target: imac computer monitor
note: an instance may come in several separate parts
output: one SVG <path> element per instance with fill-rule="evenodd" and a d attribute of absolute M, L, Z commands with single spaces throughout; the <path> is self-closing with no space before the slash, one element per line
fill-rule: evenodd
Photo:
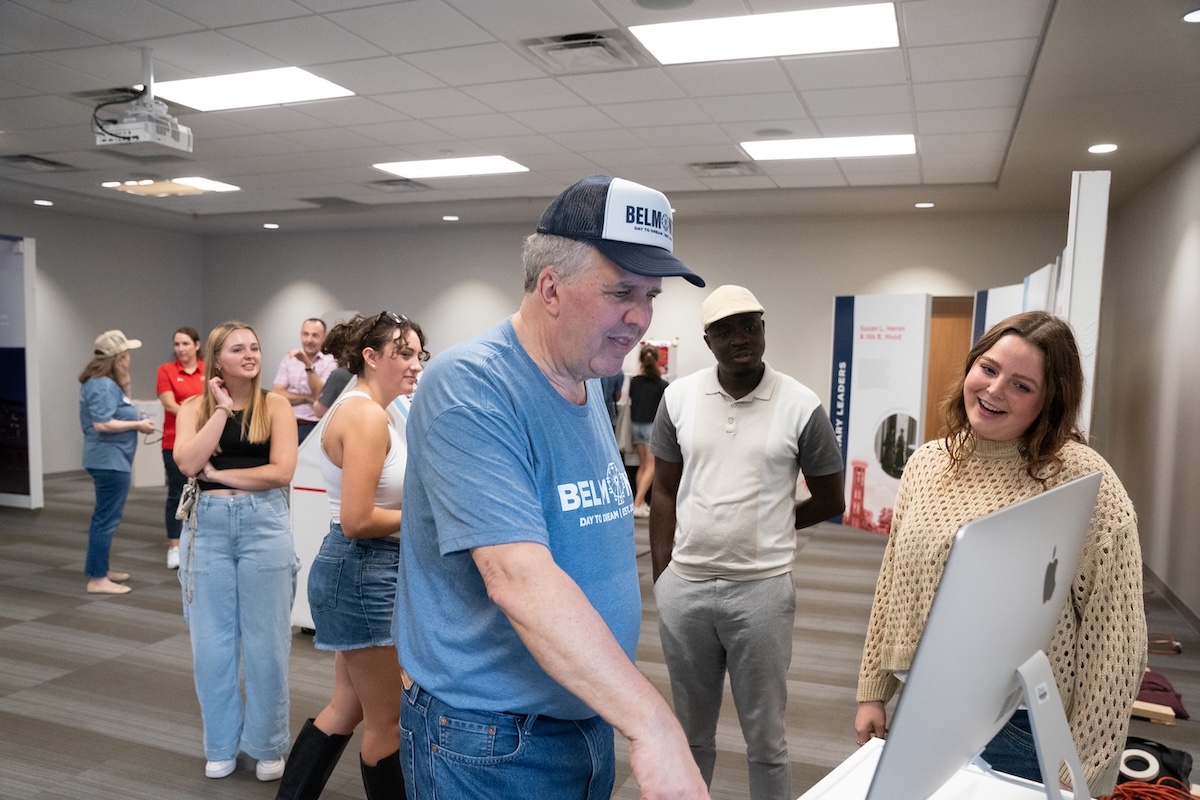
<path fill-rule="evenodd" d="M 915 800 L 929 797 L 959 769 L 968 764 L 999 731 L 1025 696 L 1016 671 L 1030 658 L 1047 647 L 1068 597 L 1101 482 L 1101 473 L 1095 472 L 964 524 L 957 533 L 867 795 L 867 800 Z"/>

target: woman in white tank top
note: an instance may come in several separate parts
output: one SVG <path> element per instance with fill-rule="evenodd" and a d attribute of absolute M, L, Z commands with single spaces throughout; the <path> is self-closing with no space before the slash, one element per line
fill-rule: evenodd
<path fill-rule="evenodd" d="M 367 799 L 406 797 L 399 759 L 399 719 L 402 673 L 391 631 L 398 565 L 402 493 L 406 454 L 404 431 L 396 427 L 387 409 L 398 396 L 411 394 L 428 355 L 420 327 L 404 317 L 386 311 L 375 317 L 358 316 L 331 329 L 323 347 L 358 379 L 330 408 L 321 431 L 321 466 L 331 507 L 331 526 L 311 569 L 308 582 L 309 601 L 314 620 L 316 648 L 336 651 L 334 692 L 329 704 L 303 727 L 289 756 L 276 800 L 317 799 L 355 728 L 364 723 L 360 762 Z"/>

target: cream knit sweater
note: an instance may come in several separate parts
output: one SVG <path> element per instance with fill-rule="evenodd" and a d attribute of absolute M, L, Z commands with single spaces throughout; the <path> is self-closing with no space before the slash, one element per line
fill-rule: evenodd
<path fill-rule="evenodd" d="M 1062 449 L 1063 470 L 1048 481 L 1047 489 L 1099 469 L 1104 476 L 1069 600 L 1047 651 L 1090 790 L 1095 797 L 1112 792 L 1126 738 L 1132 703 L 1137 694 L 1146 662 L 1147 640 L 1142 585 L 1142 566 L 1135 511 L 1120 481 L 1104 459 L 1086 445 L 1070 442 Z M 928 442 L 909 459 L 902 478 L 877 586 L 859 676 L 857 701 L 888 701 L 900 685 L 893 672 L 909 669 L 955 533 L 962 523 L 1044 491 L 1041 485 L 1027 475 L 1017 442 L 979 441 L 971 457 L 948 473 L 949 458 L 941 441 Z M 1065 766 L 1059 779 L 1070 784 Z"/>

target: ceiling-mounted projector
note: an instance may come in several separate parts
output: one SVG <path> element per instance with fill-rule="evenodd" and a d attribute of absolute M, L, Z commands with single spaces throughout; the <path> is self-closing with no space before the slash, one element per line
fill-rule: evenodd
<path fill-rule="evenodd" d="M 133 102 L 124 117 L 115 121 L 106 121 L 96 126 L 96 142 L 97 146 L 114 145 L 128 148 L 131 153 L 149 154 L 153 152 L 162 152 L 163 147 L 190 153 L 193 145 L 191 129 L 180 124 L 176 118 L 167 113 L 167 107 L 164 101 L 142 97 Z"/>

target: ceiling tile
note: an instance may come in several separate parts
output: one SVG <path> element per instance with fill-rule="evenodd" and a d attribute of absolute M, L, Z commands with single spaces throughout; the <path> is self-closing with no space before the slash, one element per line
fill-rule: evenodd
<path fill-rule="evenodd" d="M 360 95 L 369 95 L 438 88 L 445 87 L 442 82 L 394 56 L 372 58 L 309 66 L 308 71 L 333 82 Z"/>
<path fill-rule="evenodd" d="M 348 11 L 330 13 L 325 16 L 330 21 L 394 54 L 404 54 L 460 47 L 492 41 L 493 37 L 458 12 L 438 0 L 407 0 Z"/>
<path fill-rule="evenodd" d="M 920 162 L 916 155 L 910 156 L 890 156 L 834 159 L 837 165 L 848 177 L 857 174 L 893 172 L 904 172 L 912 175 L 912 182 L 917 182 L 919 178 L 917 172 Z"/>
<path fill-rule="evenodd" d="M 289 66 L 288 62 L 272 56 L 220 33 L 209 31 L 147 41 L 142 44 L 152 48 L 156 80 L 180 78 L 205 77 Z M 165 70 L 171 66 L 185 71 L 185 75 L 172 75 Z M 140 69 L 130 83 L 140 81 Z"/>
<path fill-rule="evenodd" d="M 111 42 L 133 42 L 144 39 L 173 35 L 195 31 L 204 27 L 195 22 L 147 0 L 104 0 L 102 11 L 98 12 L 94 4 L 85 2 L 44 2 L 37 4 L 40 13 Z M 9 8 L 13 3 L 6 1 L 3 5 L 4 27 L 8 25 Z M 79 43 L 66 46 L 81 46 Z"/>
<path fill-rule="evenodd" d="M 1024 78 L 996 78 L 980 80 L 919 84 L 912 87 L 917 112 L 950 110 L 1011 107 L 1019 105 L 1024 91 L 1025 83 Z"/>
<path fill-rule="evenodd" d="M 330 150 L 343 151 L 355 148 L 366 147 L 376 144 L 374 140 L 350 130 L 339 128 L 324 128 L 307 131 L 297 131 L 281 134 L 280 137 L 299 144 L 308 149 L 326 151 Z"/>
<path fill-rule="evenodd" d="M 968 133 L 935 135 L 923 134 L 919 142 L 919 150 L 923 163 L 927 163 L 926 158 L 933 155 L 962 154 L 967 153 L 990 154 L 1002 154 L 1007 147 L 1010 139 L 1008 132 L 987 132 L 985 133 Z"/>
<path fill-rule="evenodd" d="M 0 47 L 9 52 L 30 52 L 102 45 L 106 43 L 104 39 L 25 8 L 12 2 L 5 2 L 0 5 Z"/>
<path fill-rule="evenodd" d="M 680 144 L 699 145 L 728 144 L 734 138 L 720 126 L 713 124 L 698 124 L 694 125 L 671 125 L 652 127 L 640 127 L 636 132 L 638 137 L 652 147 L 669 147 Z"/>
<path fill-rule="evenodd" d="M 477 137 L 506 136 L 529 134 L 530 130 L 507 115 L 492 114 L 452 117 L 426 120 L 432 125 L 457 138 L 468 139 Z"/>
<path fill-rule="evenodd" d="M 405 55 L 405 60 L 427 73 L 451 85 L 467 85 L 541 78 L 545 76 L 544 72 L 502 44 L 492 43 L 430 52 Z"/>
<path fill-rule="evenodd" d="M 1018 111 L 1018 107 L 997 107 L 999 108 L 937 111 L 921 111 L 916 114 L 918 132 L 923 134 L 987 132 L 992 131 L 1008 132 L 1012 130 Z"/>
<path fill-rule="evenodd" d="M 409 120 L 397 122 L 359 126 L 354 130 L 367 137 L 384 144 L 401 146 L 409 143 L 439 141 L 445 138 L 445 133 L 424 122 L 416 120 Z"/>
<path fill-rule="evenodd" d="M 328 123 L 304 113 L 292 106 L 271 106 L 253 108 L 228 110 L 187 116 L 185 122 L 194 117 L 210 118 L 221 117 L 259 132 L 272 133 L 327 127 Z"/>
<path fill-rule="evenodd" d="M 591 106 L 564 110 L 536 110 L 511 112 L 509 116 L 517 120 L 532 130 L 542 133 L 561 133 L 565 132 L 610 129 L 619 127 L 615 121 L 595 108 Z"/>
<path fill-rule="evenodd" d="M 969 42 L 1037 37 L 1041 35 L 1052 0 L 925 0 L 909 0 L 900 5 L 904 38 L 908 46 L 912 47 Z"/>
<path fill-rule="evenodd" d="M 591 2 L 497 2 L 493 0 L 445 0 L 449 4 L 500 41 L 514 41 L 537 37 L 557 36 L 604 30 L 613 27 L 612 20 Z"/>
<path fill-rule="evenodd" d="M 298 112 L 322 121 L 331 126 L 346 126 L 397 121 L 408 118 L 405 114 L 370 99 L 359 97 L 347 97 L 297 104 L 291 107 Z"/>
<path fill-rule="evenodd" d="M 819 122 L 826 117 L 905 113 L 911 111 L 908 87 L 903 85 L 835 90 L 815 90 L 801 92 L 804 101 L 812 115 Z"/>
<path fill-rule="evenodd" d="M 53 96 L 33 96 L 12 98 L 0 100 L 0 130 L 19 131 L 54 127 L 58 125 L 76 125 L 85 130 L 89 128 L 91 112 L 89 105 L 79 102 L 74 102 Z"/>
<path fill-rule="evenodd" d="M 836 117 L 820 119 L 818 123 L 821 135 L 833 137 L 902 134 L 915 132 L 912 114 L 880 114 L 875 115 Z"/>
<path fill-rule="evenodd" d="M 223 29 L 223 33 L 236 40 L 279 59 L 289 65 L 298 66 L 384 55 L 384 51 L 365 40 L 321 17 L 304 17 L 300 18 Z"/>
<path fill-rule="evenodd" d="M 759 120 L 751 120 L 722 123 L 720 127 L 726 132 L 730 139 L 737 142 L 763 139 L 804 138 L 821 135 L 817 127 L 811 119 L 780 119 L 766 122 Z"/>
<path fill-rule="evenodd" d="M 921 181 L 921 174 L 915 169 L 887 170 L 874 171 L 870 170 L 847 172 L 846 177 L 848 185 L 857 186 L 918 185 Z"/>
<path fill-rule="evenodd" d="M 796 88 L 802 90 L 837 89 L 904 84 L 908 79 L 903 55 L 898 49 L 840 54 L 831 54 L 786 58 L 780 61 Z"/>
<path fill-rule="evenodd" d="M 455 89 L 445 88 L 374 96 L 374 100 L 387 106 L 398 110 L 416 119 L 429 119 L 491 112 L 493 109 L 462 91 Z"/>
<path fill-rule="evenodd" d="M 633 133 L 624 129 L 599 130 L 592 128 L 549 133 L 550 138 L 571 150 L 578 152 L 590 158 L 595 151 L 605 151 L 623 148 L 632 149 L 644 148 L 645 144 Z"/>
<path fill-rule="evenodd" d="M 80 91 L 108 88 L 108 83 L 92 75 L 76 71 L 35 55 L 13 54 L 0 56 L 0 74 L 4 75 L 5 80 L 21 87 L 20 94 L 63 94 Z"/>
<path fill-rule="evenodd" d="M 711 121 L 710 117 L 695 101 L 688 99 L 678 99 L 615 104 L 603 104 L 598 108 L 623 126 L 631 128 L 668 125 L 673 123 L 682 124 L 706 123 Z"/>
<path fill-rule="evenodd" d="M 498 111 L 504 112 L 575 107 L 582 107 L 586 105 L 585 101 L 555 80 L 547 78 L 496 83 L 465 87 L 463 91 Z"/>
<path fill-rule="evenodd" d="M 733 122 L 751 120 L 768 121 L 792 119 L 802 119 L 806 116 L 804 107 L 793 92 L 766 94 L 746 94 L 738 96 L 710 97 L 699 98 L 695 101 L 715 122 Z"/>
<path fill-rule="evenodd" d="M 660 69 L 638 69 L 583 75 L 562 76 L 559 81 L 591 103 L 598 104 L 677 98 L 685 96 L 683 91 Z"/>
<path fill-rule="evenodd" d="M 193 0 L 152 0 L 158 5 L 171 10 L 180 15 L 212 28 L 262 22 L 306 15 L 310 11 L 292 0 L 255 0 L 251 3 L 244 0 L 204 0 L 200 2 Z"/>
<path fill-rule="evenodd" d="M 762 59 L 760 60 L 714 64 L 689 64 L 664 67 L 662 71 L 692 97 L 734 95 L 749 91 L 757 93 L 789 92 L 793 89 L 777 59 Z"/>
<path fill-rule="evenodd" d="M 913 48 L 909 52 L 909 60 L 913 81 L 918 84 L 930 82 L 1016 76 L 1028 76 L 1032 69 L 1038 42 L 1036 38 L 993 42 Z"/>

